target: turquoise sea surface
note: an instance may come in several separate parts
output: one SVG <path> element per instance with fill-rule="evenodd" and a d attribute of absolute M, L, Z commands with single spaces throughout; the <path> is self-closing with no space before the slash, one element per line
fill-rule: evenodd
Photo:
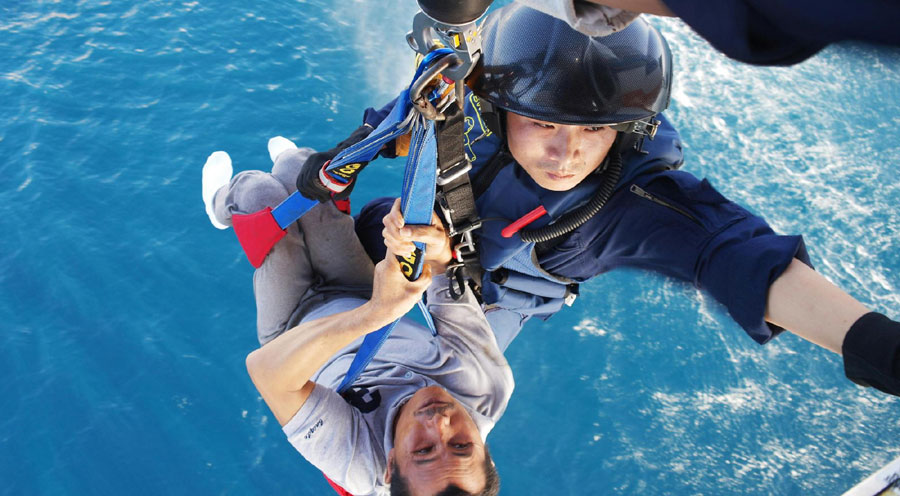
<path fill-rule="evenodd" d="M 238 170 L 270 167 L 265 142 L 281 134 L 302 145 L 327 149 L 359 125 L 362 109 L 390 100 L 412 74 L 412 53 L 404 41 L 416 8 L 415 1 L 199 1 L 11 0 L 0 6 L 0 331 L 0 495 L 200 494 L 330 494 L 320 474 L 292 449 L 246 375 L 243 358 L 257 346 L 250 267 L 232 233 L 211 228 L 200 197 L 200 169 L 211 151 L 227 150 Z M 507 352 L 518 383 L 507 413 L 488 438 L 501 475 L 504 495 L 584 494 L 745 495 L 839 494 L 900 453 L 900 400 L 857 387 L 843 377 L 841 358 L 787 333 L 764 347 L 754 343 L 711 298 L 691 286 L 646 273 L 622 270 L 586 283 L 575 305 L 546 322 L 531 322 Z M 757 68 L 732 62 L 716 52 L 678 20 L 653 18 L 672 46 L 677 70 L 670 116 L 685 140 L 686 170 L 709 179 L 722 193 L 765 217 L 779 232 L 804 234 L 817 270 L 872 308 L 900 318 L 900 50 L 841 43 L 792 68 Z M 403 162 L 386 160 L 369 166 L 353 198 L 356 210 L 370 198 L 399 192 Z"/>

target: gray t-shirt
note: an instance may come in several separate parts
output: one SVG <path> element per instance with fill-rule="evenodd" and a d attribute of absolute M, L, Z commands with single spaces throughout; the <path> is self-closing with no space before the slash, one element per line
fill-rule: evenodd
<path fill-rule="evenodd" d="M 312 378 L 316 385 L 310 397 L 283 429 L 292 445 L 310 462 L 336 483 L 355 495 L 388 494 L 388 488 L 384 482 L 387 454 L 393 446 L 391 426 L 401 404 L 422 387 L 438 385 L 445 389 L 468 410 L 484 439 L 504 412 L 514 387 L 512 372 L 501 351 L 479 305 L 470 291 L 457 302 L 448 295 L 446 277 L 437 275 L 427 293 L 428 309 L 434 320 L 438 336 L 433 336 L 429 329 L 406 318 L 400 321 L 379 351 L 343 398 L 335 392 L 361 343 L 362 337 L 336 354 Z M 314 309 L 304 320 L 311 320 L 355 308 L 365 301 L 354 298 L 340 298 Z"/>

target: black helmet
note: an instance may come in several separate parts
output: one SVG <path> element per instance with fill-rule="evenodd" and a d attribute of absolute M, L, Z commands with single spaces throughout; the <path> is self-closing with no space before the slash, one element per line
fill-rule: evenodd
<path fill-rule="evenodd" d="M 669 47 L 660 33 L 642 18 L 638 18 L 622 31 L 603 37 L 590 37 L 576 31 L 563 21 L 518 4 L 513 4 L 492 13 L 483 25 L 483 46 L 482 67 L 469 82 L 475 93 L 500 108 L 536 119 L 564 124 L 585 125 L 604 125 L 648 120 L 668 106 L 672 79 L 672 61 Z M 638 127 L 623 126 L 620 130 L 636 131 Z"/>

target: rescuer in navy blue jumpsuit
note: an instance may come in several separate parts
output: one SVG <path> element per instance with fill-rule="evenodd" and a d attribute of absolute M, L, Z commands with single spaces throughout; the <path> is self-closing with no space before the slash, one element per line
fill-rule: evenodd
<path fill-rule="evenodd" d="M 668 106 L 671 83 L 671 55 L 663 37 L 640 17 L 615 34 L 602 37 L 585 37 L 560 20 L 519 5 L 510 5 L 491 14 L 484 27 L 482 68 L 468 81 L 473 93 L 467 96 L 467 154 L 473 162 L 472 183 L 482 227 L 475 232 L 482 270 L 480 290 L 489 320 L 506 347 L 529 317 L 548 318 L 577 292 L 577 284 L 612 269 L 625 266 L 647 269 L 690 282 L 714 296 L 754 340 L 763 344 L 785 329 L 844 356 L 846 375 L 855 382 L 900 395 L 900 324 L 871 311 L 813 271 L 801 236 L 777 235 L 764 220 L 723 197 L 707 182 L 681 170 L 681 144 L 677 133 L 660 113 Z M 412 238 L 390 222 L 391 199 L 379 199 L 363 208 L 357 220 L 357 231 L 371 257 L 380 258 L 385 242 L 398 254 Z M 367 112 L 366 119 L 377 122 L 379 112 Z M 386 223 L 382 240 L 382 218 Z"/>

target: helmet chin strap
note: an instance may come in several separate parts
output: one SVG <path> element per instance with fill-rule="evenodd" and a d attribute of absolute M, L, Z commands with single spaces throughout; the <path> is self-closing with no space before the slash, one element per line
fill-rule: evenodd
<path fill-rule="evenodd" d="M 504 142 L 506 141 L 505 130 L 505 122 L 506 118 L 504 110 L 496 106 L 488 100 L 480 97 L 479 101 L 481 118 L 490 131 L 495 135 L 503 138 Z"/>
<path fill-rule="evenodd" d="M 649 153 L 642 149 L 644 140 L 648 135 L 634 132 L 618 130 L 614 141 L 603 160 L 592 174 L 599 174 L 603 173 L 608 169 L 610 161 L 615 157 L 620 157 L 631 148 L 639 153 L 644 154 Z M 611 126 L 615 129 L 621 125 Z M 658 125 L 658 120 L 652 124 Z M 633 123 L 624 123 L 630 126 Z M 654 138 L 650 136 L 651 141 Z"/>
<path fill-rule="evenodd" d="M 609 165 L 613 156 L 620 156 L 623 151 L 627 149 L 628 145 L 631 141 L 624 132 L 617 132 L 616 137 L 606 154 L 604 158 L 591 174 L 598 175 L 605 173 L 609 167 Z"/>

